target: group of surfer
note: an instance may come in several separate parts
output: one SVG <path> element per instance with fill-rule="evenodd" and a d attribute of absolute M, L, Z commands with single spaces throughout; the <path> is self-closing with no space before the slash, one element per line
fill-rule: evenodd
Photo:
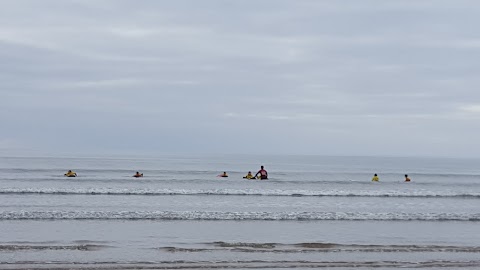
<path fill-rule="evenodd" d="M 242 178 L 247 179 L 257 179 L 264 180 L 268 179 L 268 172 L 265 170 L 263 165 L 262 165 L 260 170 L 254 175 L 253 176 L 250 170 L 247 175 L 244 177 Z M 68 172 L 64 174 L 64 176 L 69 177 L 76 177 L 77 175 L 74 171 L 70 170 L 68 170 Z M 136 178 L 143 177 L 143 173 L 139 173 L 138 171 L 132 176 Z M 228 177 L 227 173 L 225 172 L 223 172 L 223 174 L 217 176 L 222 177 Z"/>
<path fill-rule="evenodd" d="M 249 171 L 246 176 L 243 177 L 244 179 L 253 180 L 255 179 L 264 180 L 268 179 L 268 172 L 265 170 L 263 165 L 262 165 L 259 171 L 254 175 Z M 64 176 L 69 177 L 76 177 L 77 175 L 74 171 L 70 170 L 68 170 L 68 172 L 64 174 Z M 143 177 L 143 173 L 139 173 L 138 171 L 132 176 L 136 178 Z M 379 182 L 379 178 L 377 174 L 374 174 L 373 178 L 372 179 L 373 182 Z M 218 177 L 228 177 L 228 174 L 224 171 L 223 174 L 218 175 Z M 409 175 L 405 174 L 405 182 L 409 182 L 412 180 L 407 176 Z"/>
<path fill-rule="evenodd" d="M 379 178 L 377 174 L 374 174 L 373 179 L 372 177 L 372 181 L 377 182 L 379 181 Z M 409 182 L 412 180 L 407 176 L 409 175 L 405 174 L 405 182 Z"/>
<path fill-rule="evenodd" d="M 242 178 L 247 179 L 249 180 L 252 179 L 257 179 L 264 180 L 268 179 L 268 173 L 264 168 L 264 166 L 261 166 L 261 169 L 253 176 L 251 172 L 249 171 L 245 177 Z"/>
<path fill-rule="evenodd" d="M 268 178 L 268 172 L 265 170 L 263 164 L 260 169 L 254 176 L 251 171 L 248 172 L 246 176 L 242 177 L 245 179 L 252 180 L 256 179 L 263 180 L 267 180 Z M 228 174 L 225 172 L 222 172 L 224 173 L 217 176 L 219 177 L 228 177 Z"/>
<path fill-rule="evenodd" d="M 77 175 L 77 173 L 71 170 L 68 170 L 68 172 L 64 174 L 64 176 L 69 177 L 76 177 Z M 138 171 L 132 176 L 137 178 L 139 177 L 143 177 L 143 173 L 139 173 Z"/>

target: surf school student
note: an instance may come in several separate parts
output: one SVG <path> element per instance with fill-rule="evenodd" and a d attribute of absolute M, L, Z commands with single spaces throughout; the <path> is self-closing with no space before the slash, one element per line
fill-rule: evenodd
<path fill-rule="evenodd" d="M 137 171 L 135 175 L 132 176 L 138 178 L 139 177 L 143 177 L 143 173 L 141 173 L 141 174 Z"/>
<path fill-rule="evenodd" d="M 405 174 L 405 182 L 409 182 L 412 180 L 407 176 L 409 175 Z"/>
<path fill-rule="evenodd" d="M 75 177 L 78 175 L 76 173 L 70 170 L 68 170 L 68 172 L 64 174 L 64 176 L 71 177 Z"/>
<path fill-rule="evenodd" d="M 261 180 L 265 180 L 268 179 L 268 174 L 266 170 L 265 170 L 263 165 L 262 165 L 260 170 L 256 173 L 255 177 L 261 176 L 260 177 Z"/>
<path fill-rule="evenodd" d="M 254 179 L 255 178 L 252 174 L 250 170 L 247 175 L 242 178 L 247 179 Z"/>
<path fill-rule="evenodd" d="M 227 173 L 225 172 L 222 172 L 224 173 L 217 176 L 219 177 L 228 177 Z"/>
<path fill-rule="evenodd" d="M 378 178 L 377 174 L 374 174 L 373 179 L 372 177 L 372 181 L 374 181 L 378 182 L 379 180 L 379 176 Z"/>

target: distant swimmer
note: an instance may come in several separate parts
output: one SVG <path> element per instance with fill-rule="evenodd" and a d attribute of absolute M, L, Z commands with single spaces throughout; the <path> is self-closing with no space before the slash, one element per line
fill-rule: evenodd
<path fill-rule="evenodd" d="M 405 182 L 409 182 L 412 180 L 407 176 L 409 175 L 405 174 Z"/>
<path fill-rule="evenodd" d="M 260 170 L 256 173 L 255 177 L 261 176 L 259 178 L 259 179 L 264 180 L 268 179 L 268 174 L 266 170 L 265 170 L 263 165 L 262 165 Z"/>
<path fill-rule="evenodd" d="M 379 176 L 378 178 L 377 174 L 374 174 L 373 179 L 372 177 L 372 181 L 378 182 L 379 180 Z"/>
<path fill-rule="evenodd" d="M 138 178 L 140 177 L 143 177 L 143 173 L 139 173 L 138 170 L 135 175 L 132 176 Z"/>
<path fill-rule="evenodd" d="M 250 170 L 247 175 L 242 178 L 247 179 L 251 180 L 249 179 L 255 179 L 255 175 L 254 177 L 251 172 Z"/>
<path fill-rule="evenodd" d="M 227 173 L 225 172 L 222 172 L 224 173 L 217 176 L 219 177 L 228 177 Z"/>
<path fill-rule="evenodd" d="M 69 177 L 75 177 L 78 175 L 76 173 L 70 170 L 68 170 L 68 172 L 64 174 L 64 176 Z"/>

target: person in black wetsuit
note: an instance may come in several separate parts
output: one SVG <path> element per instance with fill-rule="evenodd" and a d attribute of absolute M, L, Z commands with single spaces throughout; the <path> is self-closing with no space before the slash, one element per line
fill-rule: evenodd
<path fill-rule="evenodd" d="M 256 176 L 260 175 L 260 179 L 263 180 L 269 179 L 268 178 L 268 172 L 265 170 L 263 165 L 262 165 L 260 170 L 256 173 L 255 177 L 258 177 Z"/>

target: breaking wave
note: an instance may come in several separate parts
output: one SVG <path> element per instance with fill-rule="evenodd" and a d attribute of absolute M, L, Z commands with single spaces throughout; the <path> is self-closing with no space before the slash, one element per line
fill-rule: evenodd
<path fill-rule="evenodd" d="M 27 194 L 64 195 L 121 195 L 126 196 L 131 195 L 144 196 L 161 196 L 184 195 L 204 195 L 233 196 L 268 196 L 319 197 L 409 197 L 428 198 L 432 197 L 439 198 L 480 198 L 480 192 L 441 191 L 419 190 L 319 190 L 296 190 L 266 189 L 262 190 L 256 189 L 160 189 L 122 189 L 98 188 L 84 189 L 80 188 L 76 189 L 48 188 L 4 188 L 0 190 L 0 195 L 16 194 L 29 195 Z"/>
<path fill-rule="evenodd" d="M 252 220 L 275 221 L 307 221 L 330 220 L 346 220 L 359 221 L 363 220 L 384 221 L 480 221 L 480 213 L 377 213 L 355 212 L 231 212 L 187 211 L 5 211 L 0 213 L 0 220 L 203 220 L 210 221 L 214 220 L 223 221 L 229 220 L 246 221 Z"/>

